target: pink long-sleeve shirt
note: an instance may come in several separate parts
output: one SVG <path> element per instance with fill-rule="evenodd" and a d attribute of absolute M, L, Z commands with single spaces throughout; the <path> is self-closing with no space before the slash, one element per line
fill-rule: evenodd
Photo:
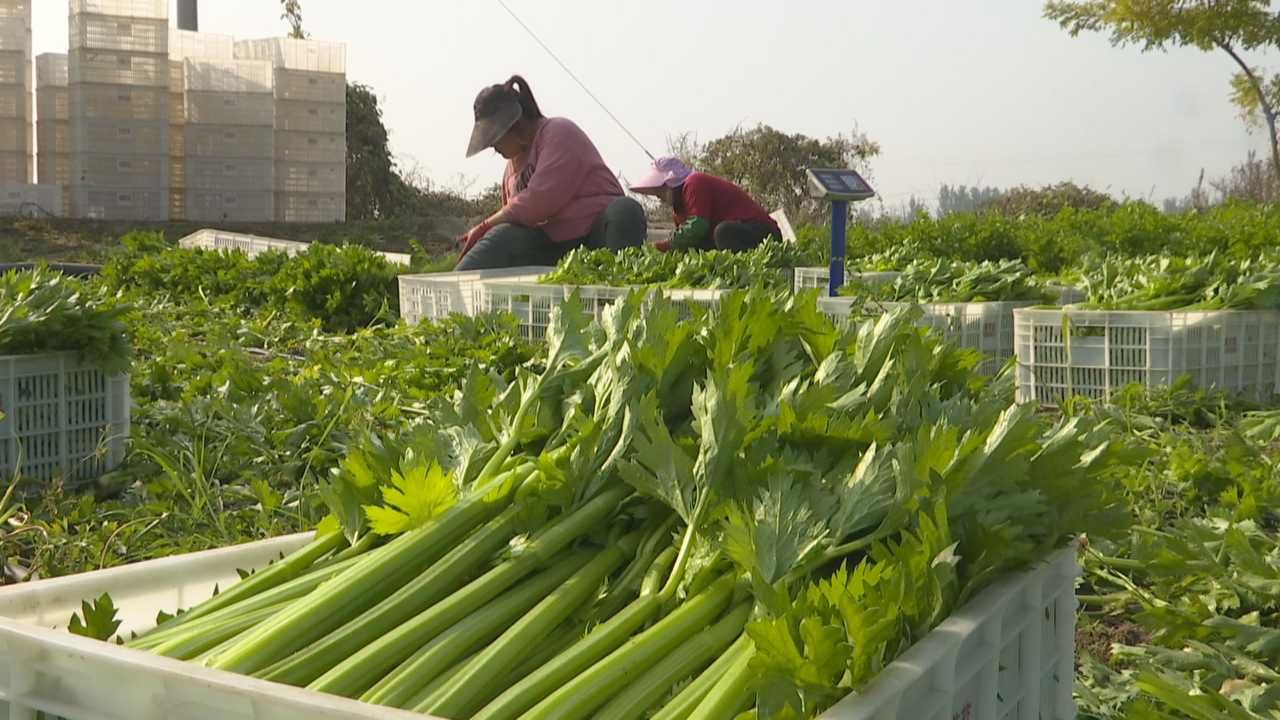
<path fill-rule="evenodd" d="M 605 164 L 598 150 L 578 125 L 565 118 L 545 118 L 538 121 L 532 144 L 520 155 L 508 162 L 503 179 L 503 200 L 508 212 L 518 224 L 542 229 L 552 241 L 561 242 L 582 238 L 589 233 L 598 215 L 613 201 L 624 194 L 622 186 Z"/>

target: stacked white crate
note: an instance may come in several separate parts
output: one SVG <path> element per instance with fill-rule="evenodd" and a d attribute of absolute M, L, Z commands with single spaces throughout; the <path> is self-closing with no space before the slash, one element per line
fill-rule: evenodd
<path fill-rule="evenodd" d="M 36 58 L 36 92 L 37 180 L 39 184 L 60 186 L 62 193 L 61 207 L 43 209 L 66 216 L 70 214 L 70 195 L 69 190 L 71 143 L 70 136 L 68 74 L 68 56 L 64 53 L 44 53 Z"/>
<path fill-rule="evenodd" d="M 170 102 L 170 220 L 186 219 L 186 199 L 185 128 L 186 120 L 185 61 L 189 59 L 204 59 L 223 60 L 233 58 L 234 36 L 224 35 L 171 28 L 169 32 Z"/>
<path fill-rule="evenodd" d="M 71 207 L 73 216 L 100 219 L 135 220 L 168 220 L 169 212 L 170 102 L 168 44 L 168 0 L 71 0 L 69 75 L 71 142 Z"/>
<path fill-rule="evenodd" d="M 0 0 L 0 184 L 25 184 L 31 181 L 34 160 L 33 103 L 31 90 L 32 64 L 31 21 L 31 0 Z"/>
<path fill-rule="evenodd" d="M 185 156 L 187 205 L 185 219 L 199 221 L 269 222 L 274 219 L 275 187 L 273 66 L 269 61 L 230 59 L 226 60 L 185 60 L 186 126 Z"/>
<path fill-rule="evenodd" d="M 345 220 L 346 165 L 346 49 L 345 44 L 288 38 L 237 41 L 235 48 L 236 57 L 270 61 L 275 67 L 275 142 L 276 220 L 286 222 L 336 222 Z"/>

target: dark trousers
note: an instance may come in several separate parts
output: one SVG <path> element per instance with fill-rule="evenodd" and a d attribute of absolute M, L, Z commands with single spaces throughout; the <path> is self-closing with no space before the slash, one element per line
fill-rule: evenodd
<path fill-rule="evenodd" d="M 579 247 L 617 251 L 629 247 L 639 247 L 646 241 L 647 225 L 642 206 L 632 198 L 619 196 L 597 218 L 589 234 L 582 238 L 561 242 L 552 241 L 540 228 L 508 224 L 496 226 L 487 232 L 458 264 L 454 270 L 461 271 L 535 265 L 554 266 L 567 253 Z"/>
<path fill-rule="evenodd" d="M 781 241 L 781 234 L 777 227 L 770 223 L 751 223 L 727 221 L 717 225 L 709 236 L 703 238 L 696 247 L 701 250 L 725 250 L 733 252 L 740 252 L 755 248 L 772 235 L 776 241 Z"/>

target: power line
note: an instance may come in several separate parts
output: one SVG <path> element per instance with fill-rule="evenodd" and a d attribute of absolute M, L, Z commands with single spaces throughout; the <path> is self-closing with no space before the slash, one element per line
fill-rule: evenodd
<path fill-rule="evenodd" d="M 498 4 L 502 6 L 516 21 L 565 71 L 609 116 L 645 153 L 652 160 L 656 159 L 647 149 L 626 127 L 577 77 L 533 32 L 502 0 L 497 0 Z"/>

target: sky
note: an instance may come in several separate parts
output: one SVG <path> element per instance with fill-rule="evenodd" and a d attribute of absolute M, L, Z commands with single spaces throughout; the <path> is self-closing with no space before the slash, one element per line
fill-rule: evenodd
<path fill-rule="evenodd" d="M 1203 169 L 1208 180 L 1224 176 L 1253 149 L 1265 156 L 1265 132 L 1249 132 L 1227 97 L 1234 65 L 1226 54 L 1186 49 L 1144 53 L 1137 47 L 1113 47 L 1103 34 L 1072 36 L 1044 17 L 1040 0 L 793 0 L 790 4 L 757 0 L 401 0 L 302 0 L 304 27 L 313 39 L 346 43 L 349 80 L 370 86 L 379 98 L 393 153 L 403 166 L 439 186 L 476 194 L 500 178 L 504 161 L 491 151 L 466 159 L 475 93 L 516 73 L 524 75 L 546 115 L 568 117 L 583 127 L 614 171 L 635 179 L 646 171 L 650 153 L 664 155 L 669 139 L 687 132 L 703 143 L 760 123 L 821 139 L 858 131 L 883 149 L 871 163 L 869 180 L 887 206 L 903 206 L 912 196 L 932 206 L 941 185 L 1006 188 L 1073 182 L 1116 196 L 1160 201 L 1189 194 Z M 200 31 L 253 39 L 287 34 L 278 0 L 204 0 L 200 7 Z M 33 12 L 33 52 L 67 52 L 67 0 L 35 0 Z M 1255 57 L 1254 63 L 1280 65 L 1274 57 Z M 504 7 L 503 2 L 539 39 L 535 40 Z"/>

